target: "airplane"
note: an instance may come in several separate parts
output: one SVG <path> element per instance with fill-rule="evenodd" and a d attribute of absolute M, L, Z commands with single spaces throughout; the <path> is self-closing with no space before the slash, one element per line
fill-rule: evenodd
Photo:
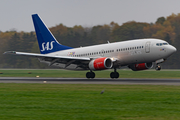
<path fill-rule="evenodd" d="M 4 54 L 8 54 L 24 56 L 29 56 L 38 58 L 40 62 L 47 64 L 50 66 L 55 66 L 61 69 L 78 70 L 90 70 L 86 74 L 86 78 L 95 78 L 95 74 L 93 71 L 110 69 L 114 69 L 114 72 L 111 72 L 110 75 L 111 78 L 119 78 L 119 74 L 116 70 L 124 66 L 127 66 L 134 71 L 146 70 L 152 68 L 154 63 L 156 65 L 155 70 L 161 70 L 160 64 L 164 62 L 167 58 L 177 51 L 175 47 L 171 45 L 167 42 L 163 40 L 151 38 L 145 39 L 140 39 L 117 42 L 112 43 L 108 42 L 105 44 L 95 45 L 91 46 L 74 48 L 60 44 L 46 26 L 38 14 L 33 14 L 32 17 L 37 38 L 40 51 L 41 54 L 35 53 L 31 53 L 11 51 L 4 52 Z"/>

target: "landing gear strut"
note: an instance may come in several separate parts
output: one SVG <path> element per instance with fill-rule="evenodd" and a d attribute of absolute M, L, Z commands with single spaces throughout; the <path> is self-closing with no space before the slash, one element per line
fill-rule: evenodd
<path fill-rule="evenodd" d="M 110 77 L 113 78 L 119 78 L 119 74 L 120 73 L 116 72 L 116 68 L 115 67 L 114 72 L 111 72 Z"/>
<path fill-rule="evenodd" d="M 95 78 L 95 73 L 91 71 L 89 72 L 87 72 L 86 75 L 87 78 L 93 78 L 91 79 Z"/>
<path fill-rule="evenodd" d="M 157 64 L 155 68 L 158 72 L 159 71 L 161 70 L 161 66 Z"/>
<path fill-rule="evenodd" d="M 156 61 L 156 65 L 155 69 L 158 71 L 162 70 L 161 69 L 161 66 L 159 64 L 164 62 L 165 60 L 166 59 L 161 59 Z"/>

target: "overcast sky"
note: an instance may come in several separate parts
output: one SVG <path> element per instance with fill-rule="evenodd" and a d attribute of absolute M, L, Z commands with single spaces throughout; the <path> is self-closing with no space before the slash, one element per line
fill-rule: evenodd
<path fill-rule="evenodd" d="M 151 23 L 156 21 L 158 17 L 162 17 L 162 16 L 166 17 L 174 13 L 180 13 L 180 0 L 0 0 L 0 31 L 7 31 L 12 29 L 16 29 L 18 31 L 25 31 L 27 32 L 34 31 L 34 27 L 33 27 L 31 15 L 37 13 L 41 17 L 48 27 L 52 27 L 61 23 L 68 27 L 72 27 L 75 25 L 81 25 L 87 27 L 97 25 L 108 24 L 113 21 L 120 25 L 123 23 L 133 20 L 139 22 L 146 22 Z"/>

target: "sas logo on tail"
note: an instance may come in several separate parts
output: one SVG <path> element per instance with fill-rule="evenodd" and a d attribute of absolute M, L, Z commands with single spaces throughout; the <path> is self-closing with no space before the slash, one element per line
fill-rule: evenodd
<path fill-rule="evenodd" d="M 50 42 L 46 42 L 48 43 L 43 42 L 42 45 L 42 51 L 41 49 L 42 52 L 46 50 L 52 50 L 53 48 L 53 43 L 56 41 L 52 41 Z"/>

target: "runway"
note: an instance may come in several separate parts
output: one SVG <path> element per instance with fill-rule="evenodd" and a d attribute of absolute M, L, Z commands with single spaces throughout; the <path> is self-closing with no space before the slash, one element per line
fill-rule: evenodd
<path fill-rule="evenodd" d="M 126 84 L 147 85 L 180 85 L 180 79 L 158 79 L 140 78 L 120 78 L 118 79 L 102 78 L 89 79 L 83 78 L 45 78 L 27 77 L 0 77 L 0 83 L 38 83 L 49 84 L 47 83 L 54 84 Z"/>

